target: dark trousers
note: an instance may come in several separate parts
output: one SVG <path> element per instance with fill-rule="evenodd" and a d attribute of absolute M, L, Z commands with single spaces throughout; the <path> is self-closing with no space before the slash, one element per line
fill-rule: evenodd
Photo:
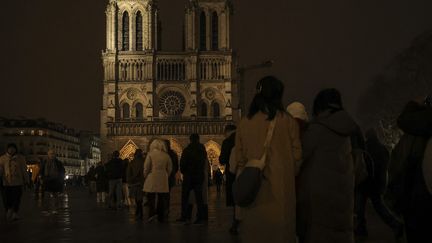
<path fill-rule="evenodd" d="M 182 208 L 181 217 L 184 219 L 188 219 L 189 202 L 189 198 L 191 191 L 194 191 L 197 207 L 197 220 L 205 220 L 206 216 L 205 215 L 205 208 L 203 198 L 203 184 L 201 183 L 192 183 L 192 182 L 188 180 L 184 180 L 182 186 Z"/>
<path fill-rule="evenodd" d="M 9 210 L 13 210 L 16 214 L 19 210 L 19 208 L 21 201 L 21 199 L 23 191 L 22 186 L 4 186 L 6 201 L 6 209 Z"/>
<path fill-rule="evenodd" d="M 399 221 L 387 206 L 384 201 L 382 195 L 378 193 L 371 193 L 364 190 L 357 190 L 355 196 L 356 229 L 355 232 L 360 235 L 367 234 L 367 230 L 365 213 L 367 200 L 370 199 L 375 210 L 383 221 L 392 228 L 396 230 L 400 225 Z"/>
<path fill-rule="evenodd" d="M 408 203 L 407 208 L 403 213 L 404 217 L 406 234 L 408 243 L 423 243 L 430 242 L 431 237 L 430 234 L 432 228 L 430 222 L 432 218 L 432 196 L 429 192 L 427 188 L 422 175 L 420 175 L 417 182 L 412 188 L 410 198 Z"/>
<path fill-rule="evenodd" d="M 149 217 L 151 217 L 155 215 L 158 215 L 158 220 L 162 223 L 165 219 L 165 213 L 168 207 L 167 205 L 169 194 L 170 193 L 148 193 L 147 195 L 149 211 Z M 156 196 L 157 198 L 157 206 L 156 203 Z"/>

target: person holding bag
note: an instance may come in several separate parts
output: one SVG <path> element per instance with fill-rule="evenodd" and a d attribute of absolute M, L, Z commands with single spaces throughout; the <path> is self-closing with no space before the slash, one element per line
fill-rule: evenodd
<path fill-rule="evenodd" d="M 234 151 L 238 174 L 234 187 L 234 197 L 237 205 L 242 206 L 242 222 L 240 226 L 240 237 L 246 242 L 264 242 L 269 240 L 269 234 L 273 243 L 296 241 L 296 204 L 295 181 L 296 162 L 301 160 L 301 145 L 298 124 L 293 117 L 286 112 L 282 101 L 284 86 L 282 82 L 273 76 L 268 76 L 261 79 L 257 85 L 257 92 L 251 104 L 248 116 L 242 119 L 238 127 Z M 240 196 L 245 190 L 250 191 L 249 200 L 243 201 L 244 197 Z M 246 187 L 248 180 L 257 187 Z"/>

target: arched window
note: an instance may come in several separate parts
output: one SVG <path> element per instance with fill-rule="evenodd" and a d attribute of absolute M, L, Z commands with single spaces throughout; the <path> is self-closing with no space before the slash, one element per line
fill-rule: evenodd
<path fill-rule="evenodd" d="M 207 36 L 206 31 L 207 33 L 206 18 L 206 14 L 203 12 L 201 12 L 200 19 L 200 50 L 206 50 L 207 48 Z"/>
<path fill-rule="evenodd" d="M 207 117 L 208 115 L 208 113 L 207 104 L 203 102 L 201 105 L 201 116 L 203 117 Z"/>
<path fill-rule="evenodd" d="M 143 117 L 143 105 L 141 103 L 137 103 L 135 106 L 136 114 L 135 114 L 137 119 L 142 119 Z"/>
<path fill-rule="evenodd" d="M 212 50 L 218 50 L 219 48 L 219 29 L 218 16 L 216 12 L 213 12 L 212 17 Z"/>
<path fill-rule="evenodd" d="M 123 115 L 123 119 L 129 119 L 130 117 L 130 105 L 128 103 L 124 103 L 126 104 L 123 104 L 122 109 Z"/>
<path fill-rule="evenodd" d="M 214 118 L 220 117 L 220 107 L 218 103 L 216 102 L 215 101 L 212 105 L 213 115 Z"/>
<path fill-rule="evenodd" d="M 143 20 L 142 15 L 140 11 L 139 10 L 136 16 L 136 50 L 141 51 L 143 50 L 143 26 L 142 24 Z"/>
<path fill-rule="evenodd" d="M 129 50 L 129 16 L 128 12 L 124 12 L 122 22 L 122 50 L 124 51 Z"/>

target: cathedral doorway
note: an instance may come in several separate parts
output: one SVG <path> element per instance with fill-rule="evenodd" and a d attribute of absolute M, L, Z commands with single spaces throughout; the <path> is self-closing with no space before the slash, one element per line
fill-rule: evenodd
<path fill-rule="evenodd" d="M 120 152 L 120 158 L 124 160 L 125 159 L 133 160 L 135 152 L 138 148 L 138 146 L 131 140 L 129 140 L 122 148 L 119 152 Z"/>

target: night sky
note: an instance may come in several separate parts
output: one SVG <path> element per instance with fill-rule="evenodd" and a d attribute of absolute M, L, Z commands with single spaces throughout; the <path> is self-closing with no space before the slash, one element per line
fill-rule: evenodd
<path fill-rule="evenodd" d="M 232 29 L 232 43 L 235 50 L 239 53 L 241 64 L 254 64 L 271 58 L 276 62 L 273 68 L 247 74 L 248 92 L 247 100 L 251 99 L 257 79 L 266 74 L 276 75 L 286 83 L 285 103 L 297 100 L 309 105 L 319 90 L 328 87 L 336 87 L 342 91 L 348 109 L 355 115 L 358 97 L 369 84 L 371 79 L 382 71 L 384 67 L 418 35 L 432 28 L 432 0 L 308 0 L 234 0 L 235 10 Z M 105 6 L 109 0 L 86 0 L 62 1 L 54 0 L 20 1 L 3 1 L 0 22 L 2 55 L 0 69 L 1 80 L 0 117 L 16 117 L 23 116 L 31 118 L 43 117 L 79 129 L 98 131 L 102 89 L 102 75 L 101 52 L 105 45 Z M 182 25 L 185 0 L 159 0 L 163 27 L 163 50 L 180 50 L 182 42 Z"/>

